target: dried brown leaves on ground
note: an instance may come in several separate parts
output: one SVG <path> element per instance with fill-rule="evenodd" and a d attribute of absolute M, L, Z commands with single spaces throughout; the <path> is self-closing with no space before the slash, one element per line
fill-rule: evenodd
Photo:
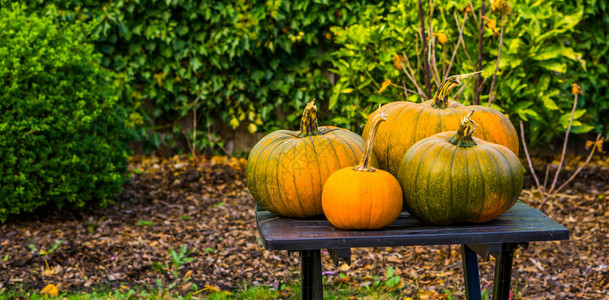
<path fill-rule="evenodd" d="M 158 282 L 179 292 L 193 291 L 193 287 L 208 290 L 237 288 L 240 284 L 273 286 L 299 278 L 298 254 L 289 255 L 284 251 L 267 251 L 259 244 L 255 222 L 255 204 L 248 192 L 244 180 L 245 159 L 219 157 L 192 159 L 181 157 L 166 159 L 151 157 L 135 157 L 131 164 L 132 176 L 116 199 L 116 205 L 107 209 L 40 213 L 12 220 L 0 227 L 0 288 L 21 287 L 40 291 L 51 283 L 63 290 L 90 290 L 102 287 L 119 288 L 147 285 L 155 287 Z M 512 284 L 515 294 L 526 299 L 601 299 L 609 293 L 609 158 L 601 158 L 584 170 L 577 180 L 543 208 L 547 214 L 570 230 L 571 240 L 558 242 L 536 242 L 516 253 Z M 383 281 L 388 267 L 394 267 L 394 275 L 401 277 L 400 287 L 404 296 L 425 299 L 441 299 L 445 289 L 455 292 L 457 298 L 463 298 L 463 282 L 459 248 L 455 246 L 430 247 L 361 248 L 353 250 L 351 267 L 341 263 L 337 267 L 325 253 L 323 261 L 327 282 L 355 289 L 371 285 L 378 278 Z M 482 285 L 489 285 L 492 280 L 494 260 L 480 262 Z M 530 188 L 522 193 L 521 200 L 535 207 L 539 204 Z M 175 255 L 184 245 L 188 251 L 175 263 Z M 578 160 L 572 159 L 570 165 L 575 165 Z"/>

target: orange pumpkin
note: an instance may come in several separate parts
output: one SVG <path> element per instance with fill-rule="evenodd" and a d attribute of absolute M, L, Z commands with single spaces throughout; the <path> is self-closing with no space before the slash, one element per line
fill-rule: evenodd
<path fill-rule="evenodd" d="M 487 141 L 505 146 L 518 156 L 519 146 L 518 137 L 515 129 L 510 120 L 502 113 L 492 108 L 483 106 L 464 106 L 448 99 L 449 92 L 455 87 L 461 85 L 462 80 L 472 74 L 450 76 L 445 82 L 441 84 L 433 99 L 422 103 L 403 101 L 389 103 L 383 106 L 383 110 L 389 115 L 385 126 L 380 129 L 374 142 L 374 152 L 380 168 L 396 175 L 402 158 L 408 149 L 419 140 L 440 132 L 449 131 L 458 129 L 461 117 L 473 110 L 477 111 L 476 116 L 472 119 L 481 125 L 473 136 Z M 366 134 L 377 112 L 370 115 L 362 137 L 367 138 Z"/>
<path fill-rule="evenodd" d="M 335 171 L 344 167 L 356 165 L 359 157 L 363 154 L 365 142 L 360 136 L 348 130 L 331 126 L 317 127 L 317 109 L 312 100 L 305 108 L 302 118 L 300 131 L 279 130 L 267 135 L 256 144 L 250 153 L 246 167 L 246 183 L 253 197 L 261 207 L 280 216 L 289 217 L 305 218 L 319 215 L 323 213 L 321 202 L 321 192 L 326 179 Z"/>
<path fill-rule="evenodd" d="M 381 122 L 385 120 L 386 114 L 377 115 L 371 127 L 368 139 L 366 143 L 366 149 L 360 165 L 341 169 L 332 174 L 325 183 L 322 195 L 322 204 L 325 215 L 331 224 L 342 229 L 377 229 L 385 227 L 393 223 L 400 214 L 403 202 L 402 197 L 402 191 L 396 178 L 388 172 L 370 167 L 370 158 L 372 154 L 372 146 L 375 134 Z"/>

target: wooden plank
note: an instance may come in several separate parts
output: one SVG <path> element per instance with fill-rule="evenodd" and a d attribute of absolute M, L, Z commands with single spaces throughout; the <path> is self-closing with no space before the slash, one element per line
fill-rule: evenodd
<path fill-rule="evenodd" d="M 258 229 L 265 248 L 269 250 L 309 250 L 327 248 L 346 248 L 453 244 L 500 243 L 520 243 L 536 241 L 567 240 L 569 236 L 568 230 L 538 210 L 530 207 L 518 201 L 514 206 L 496 219 L 488 223 L 482 224 L 461 224 L 449 226 L 431 226 L 422 224 L 405 212 L 390 226 L 381 230 L 351 231 L 338 229 L 333 226 L 324 218 L 320 218 L 303 220 L 278 217 L 267 211 L 257 211 L 257 217 Z"/>

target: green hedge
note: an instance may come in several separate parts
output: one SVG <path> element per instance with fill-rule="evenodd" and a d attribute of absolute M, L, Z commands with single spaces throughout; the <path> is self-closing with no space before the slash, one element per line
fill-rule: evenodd
<path fill-rule="evenodd" d="M 97 25 L 92 34 L 98 51 L 103 54 L 103 65 L 121 74 L 122 103 L 131 108 L 130 124 L 140 124 L 132 133 L 134 138 L 145 142 L 148 152 L 163 144 L 172 147 L 184 135 L 192 137 L 193 131 L 185 132 L 179 122 L 197 110 L 198 126 L 198 147 L 209 149 L 221 144 L 221 138 L 207 131 L 218 119 L 235 128 L 246 125 L 251 132 L 267 132 L 280 128 L 296 129 L 303 104 L 313 98 L 320 99 L 322 122 L 343 126 L 358 132 L 375 103 L 387 101 L 377 97 L 369 99 L 385 79 L 403 80 L 404 76 L 390 66 L 392 57 L 404 50 L 412 59 L 416 52 L 418 17 L 415 1 L 390 2 L 362 1 L 268 1 L 122 0 L 97 1 L 85 0 L 55 1 L 29 0 L 31 11 L 44 11 L 45 3 L 54 3 L 61 8 L 57 17 L 65 21 L 82 20 L 94 21 Z M 557 139 L 565 129 L 565 120 L 571 101 L 569 83 L 578 82 L 584 89 L 585 94 L 580 103 L 575 131 L 581 133 L 592 129 L 609 135 L 609 130 L 599 117 L 608 111 L 604 93 L 608 75 L 606 65 L 608 21 L 606 4 L 602 1 L 582 0 L 571 1 L 508 1 L 513 8 L 506 30 L 495 106 L 510 115 L 513 121 L 526 120 L 531 142 L 537 144 Z M 436 4 L 433 22 L 435 31 L 447 33 L 446 51 L 449 57 L 458 37 L 453 15 L 456 10 L 459 20 L 469 0 L 456 0 Z M 498 38 L 487 28 L 484 39 L 484 77 L 491 76 L 498 47 Z M 477 54 L 477 28 L 470 14 L 464 36 L 468 51 L 475 62 Z M 451 74 L 472 71 L 471 65 L 461 50 Z M 327 78 L 329 68 L 339 75 L 340 80 L 334 88 Z M 470 102 L 472 92 L 466 91 L 461 101 Z M 387 91 L 389 97 L 400 97 L 400 92 Z M 490 77 L 482 94 L 488 95 Z M 473 1 L 477 13 L 481 1 Z M 488 18 L 499 18 L 489 13 Z"/>
<path fill-rule="evenodd" d="M 79 19 L 96 21 L 97 27 L 92 34 L 99 52 L 103 54 L 103 65 L 122 75 L 123 93 L 122 101 L 134 109 L 130 121 L 142 123 L 135 135 L 151 150 L 162 144 L 174 146 L 176 140 L 186 134 L 191 137 L 194 132 L 184 132 L 179 121 L 197 109 L 199 135 L 199 147 L 215 146 L 220 137 L 208 138 L 208 129 L 218 118 L 233 128 L 244 125 L 252 132 L 266 132 L 281 128 L 296 128 L 299 123 L 296 119 L 305 104 L 313 98 L 324 100 L 328 98 L 331 85 L 324 75 L 331 58 L 327 51 L 333 48 L 330 26 L 355 23 L 362 3 L 355 1 L 217 1 L 173 0 L 108 1 L 101 3 L 93 1 L 30 1 L 31 10 L 44 11 L 44 3 L 55 2 L 61 9 L 60 18 L 68 21 Z"/>
<path fill-rule="evenodd" d="M 581 21 L 576 27 L 577 33 L 572 36 L 572 45 L 579 52 L 583 54 L 583 60 L 587 62 L 588 69 L 582 73 L 581 70 L 571 70 L 569 76 L 575 79 L 574 81 L 579 82 L 585 93 L 581 100 L 581 107 L 586 108 L 588 113 L 585 119 L 590 125 L 594 126 L 596 132 L 603 133 L 606 139 L 609 139 L 609 127 L 606 120 L 606 116 L 609 115 L 609 98 L 608 94 L 609 90 L 609 61 L 608 57 L 609 53 L 609 3 L 602 0 L 577 0 L 576 5 L 566 2 L 559 2 L 559 9 L 576 7 L 583 10 L 583 16 Z"/>
<path fill-rule="evenodd" d="M 0 148 L 0 222 L 5 221 L 8 215 L 31 211 L 40 206 L 63 207 L 79 207 L 88 203 L 103 205 L 111 201 L 122 184 L 127 162 L 127 133 L 124 126 L 124 118 L 120 119 L 121 112 L 116 105 L 118 100 L 118 88 L 113 82 L 111 74 L 97 64 L 100 55 L 94 53 L 94 46 L 83 41 L 88 28 L 82 23 L 64 26 L 54 23 L 51 19 L 24 12 L 19 4 L 0 8 Z"/>
<path fill-rule="evenodd" d="M 526 121 L 528 144 L 534 146 L 554 141 L 562 137 L 568 126 L 573 100 L 570 84 L 579 83 L 584 89 L 585 96 L 580 97 L 571 133 L 585 133 L 595 129 L 608 135 L 609 131 L 600 117 L 608 108 L 609 102 L 603 92 L 609 79 L 606 64 L 608 18 L 599 15 L 606 10 L 604 3 L 591 1 L 580 1 L 576 4 L 566 4 L 561 1 L 507 1 L 512 7 L 511 14 L 507 16 L 493 106 L 507 114 L 516 126 L 520 120 Z M 405 99 L 402 88 L 389 88 L 381 94 L 377 93 L 386 79 L 414 91 L 415 87 L 400 68 L 394 68 L 394 56 L 406 53 L 416 71 L 418 81 L 423 89 L 422 48 L 418 32 L 420 22 L 417 1 L 393 4 L 387 8 L 371 5 L 361 16 L 358 23 L 351 26 L 333 28 L 340 49 L 334 53 L 333 70 L 342 77 L 334 87 L 330 105 L 340 112 L 333 122 L 344 126 L 361 128 L 363 123 L 356 117 L 372 112 L 378 103 Z M 470 0 L 458 0 L 434 7 L 433 32 L 445 34 L 449 40 L 443 45 L 437 41 L 435 50 L 439 73 L 449 64 L 459 36 L 454 15 L 461 25 Z M 495 32 L 487 26 L 484 32 L 482 76 L 487 81 L 482 90 L 480 103 L 486 105 L 498 55 L 501 15 L 488 10 L 486 16 L 497 23 Z M 478 53 L 478 25 L 470 12 L 464 26 L 465 52 L 462 44 L 457 54 L 450 75 L 475 72 Z M 472 103 L 474 79 L 459 100 L 463 103 Z M 420 96 L 410 93 L 409 101 L 421 101 Z M 479 14 L 480 2 L 475 1 L 474 11 Z M 339 105 L 350 101 L 350 106 Z"/>

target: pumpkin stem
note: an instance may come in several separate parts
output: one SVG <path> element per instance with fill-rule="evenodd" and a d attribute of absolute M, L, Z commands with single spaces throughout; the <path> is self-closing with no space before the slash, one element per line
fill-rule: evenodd
<path fill-rule="evenodd" d="M 300 132 L 298 136 L 301 137 L 313 136 L 321 134 L 318 128 L 317 117 L 317 109 L 314 103 L 316 99 L 314 99 L 307 104 L 305 108 L 301 119 Z"/>
<path fill-rule="evenodd" d="M 374 139 L 377 132 L 379 126 L 381 122 L 386 121 L 387 114 L 380 110 L 381 106 L 379 103 L 378 113 L 373 120 L 373 121 L 369 130 L 368 138 L 366 142 L 365 150 L 363 155 L 361 163 L 352 169 L 358 171 L 371 172 L 376 172 L 375 168 L 370 165 L 372 161 L 370 161 L 372 153 Z"/>
<path fill-rule="evenodd" d="M 438 88 L 436 92 L 432 101 L 432 107 L 442 109 L 448 107 L 449 94 L 455 87 L 461 85 L 463 80 L 471 76 L 472 76 L 482 72 L 480 71 L 468 74 L 454 75 L 447 78 Z"/>
<path fill-rule="evenodd" d="M 475 146 L 478 144 L 473 140 L 472 135 L 478 125 L 476 122 L 471 119 L 471 115 L 475 112 L 472 110 L 469 114 L 461 119 L 460 126 L 456 134 L 452 136 L 449 140 L 454 145 L 461 147 L 470 147 Z"/>

